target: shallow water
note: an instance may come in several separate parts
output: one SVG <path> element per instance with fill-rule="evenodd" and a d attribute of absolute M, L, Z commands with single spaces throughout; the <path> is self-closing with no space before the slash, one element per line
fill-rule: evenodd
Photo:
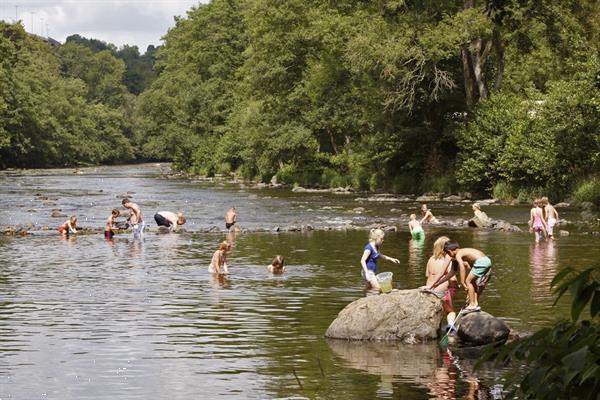
<path fill-rule="evenodd" d="M 213 279 L 206 271 L 212 252 L 225 235 L 191 233 L 162 235 L 148 232 L 142 240 L 135 240 L 128 234 L 117 235 L 111 242 L 96 234 L 61 240 L 58 235 L 0 239 L 0 398 L 28 399 L 265 398 L 333 398 L 348 399 L 383 398 L 468 398 L 474 393 L 498 393 L 501 372 L 488 367 L 473 373 L 471 361 L 449 356 L 432 344 L 410 346 L 391 344 L 327 341 L 322 334 L 344 305 L 363 295 L 358 260 L 366 240 L 364 231 L 317 231 L 306 233 L 246 233 L 236 236 L 228 279 Z M 376 204 L 355 202 L 356 195 L 297 194 L 286 190 L 257 190 L 236 185 L 157 179 L 161 167 L 154 165 L 81 169 L 84 174 L 73 174 L 71 170 L 13 172 L 0 175 L 2 225 L 30 222 L 40 226 L 55 226 L 64 221 L 48 217 L 52 208 L 79 215 L 81 226 L 101 226 L 112 208 L 121 203 L 117 197 L 129 191 L 144 208 L 147 221 L 158 209 L 181 210 L 188 214 L 188 230 L 216 225 L 221 228 L 224 211 L 231 205 L 237 206 L 241 228 L 251 228 L 310 223 L 315 226 L 380 221 L 405 224 L 403 214 L 418 206 L 412 203 Z M 394 272 L 394 287 L 409 288 L 423 284 L 424 265 L 436 236 L 446 233 L 464 245 L 482 248 L 494 261 L 494 276 L 481 302 L 483 309 L 506 320 L 517 332 L 529 332 L 568 315 L 566 302 L 553 308 L 549 283 L 556 272 L 567 265 L 582 269 L 600 258 L 598 238 L 577 234 L 559 238 L 555 244 L 533 245 L 531 235 L 467 230 L 427 229 L 425 243 L 410 242 L 408 232 L 388 233 L 382 252 L 402 260 L 399 266 L 381 263 L 380 270 Z M 527 208 L 489 207 L 488 214 L 522 224 L 527 218 Z M 278 277 L 271 276 L 264 269 L 276 253 L 286 255 L 286 274 Z M 437 205 L 435 209 L 443 219 L 468 216 L 468 206 Z M 354 207 L 363 207 L 367 210 L 357 215 Z"/>

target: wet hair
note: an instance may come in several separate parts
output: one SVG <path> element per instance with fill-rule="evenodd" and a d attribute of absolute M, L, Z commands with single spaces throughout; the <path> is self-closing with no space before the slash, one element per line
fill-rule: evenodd
<path fill-rule="evenodd" d="M 432 255 L 435 259 L 439 259 L 444 258 L 445 254 L 445 247 L 446 243 L 450 241 L 450 238 L 449 238 L 445 236 L 441 236 L 434 242 L 433 249 L 433 253 Z"/>
<path fill-rule="evenodd" d="M 177 222 L 180 225 L 182 225 L 186 223 L 186 219 L 183 215 L 183 213 L 178 213 L 177 216 L 178 217 Z"/>
<path fill-rule="evenodd" d="M 127 197 L 122 200 L 122 205 L 126 205 L 126 204 L 131 202 L 129 198 Z"/>
<path fill-rule="evenodd" d="M 283 268 L 284 264 L 284 257 L 280 255 L 276 255 L 272 261 L 271 265 L 276 268 L 279 269 Z"/>
<path fill-rule="evenodd" d="M 480 205 L 480 204 L 476 202 L 476 203 L 473 204 L 472 207 L 478 210 L 481 210 Z"/>
<path fill-rule="evenodd" d="M 455 241 L 450 240 L 444 244 L 444 252 L 446 252 L 446 253 L 450 251 L 456 250 L 460 248 L 459 244 Z"/>
<path fill-rule="evenodd" d="M 120 211 L 116 209 L 113 209 L 111 213 L 112 215 L 116 217 L 120 215 Z"/>
<path fill-rule="evenodd" d="M 224 241 L 219 244 L 218 250 L 227 250 L 232 246 L 226 241 Z"/>
<path fill-rule="evenodd" d="M 545 196 L 540 199 L 541 201 L 544 205 L 548 205 L 549 204 L 549 200 L 548 197 Z"/>
<path fill-rule="evenodd" d="M 411 214 L 410 217 L 411 220 L 415 220 L 416 218 L 416 214 Z"/>
<path fill-rule="evenodd" d="M 369 240 L 374 241 L 385 236 L 385 234 L 383 230 L 379 228 L 373 228 L 375 229 L 371 229 L 369 235 Z"/>

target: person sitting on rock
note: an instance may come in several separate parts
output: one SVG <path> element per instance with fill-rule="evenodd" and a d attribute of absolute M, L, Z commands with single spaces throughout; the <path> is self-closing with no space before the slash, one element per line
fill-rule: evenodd
<path fill-rule="evenodd" d="M 115 222 L 116 218 L 119 217 L 120 213 L 118 209 L 113 209 L 110 216 L 108 217 L 105 228 L 104 233 L 105 238 L 108 239 L 112 239 L 114 235 L 114 231 L 113 229 Z"/>
<path fill-rule="evenodd" d="M 434 243 L 432 256 L 428 260 L 426 268 L 426 274 L 427 280 L 426 284 L 423 288 L 433 287 L 435 283 L 441 280 L 444 276 L 449 275 L 449 279 L 435 286 L 436 290 L 431 292 L 441 299 L 443 308 L 447 315 L 447 320 L 449 327 L 454 324 L 456 316 L 452 301 L 454 295 L 458 287 L 458 282 L 455 276 L 456 272 L 455 263 L 453 263 L 450 256 L 444 252 L 444 245 L 451 240 L 445 236 L 440 236 Z"/>
<path fill-rule="evenodd" d="M 415 214 L 411 214 L 410 216 L 410 220 L 408 224 L 411 235 L 413 240 L 418 240 L 416 241 L 423 240 L 425 237 L 425 233 L 422 227 L 420 222 L 416 219 L 416 215 Z"/>
<path fill-rule="evenodd" d="M 460 272 L 461 283 L 468 293 L 468 305 L 464 310 L 468 312 L 473 311 L 478 311 L 482 308 L 478 305 L 478 300 L 488 282 L 491 275 L 491 260 L 482 251 L 472 248 L 461 248 L 457 242 L 449 241 L 444 246 L 444 252 L 457 262 Z M 450 279 L 448 274 L 430 286 L 432 291 L 441 284 Z"/>
<path fill-rule="evenodd" d="M 281 274 L 285 271 L 284 262 L 284 257 L 280 255 L 277 255 L 272 261 L 271 265 L 267 266 L 268 271 L 274 274 Z"/>
<path fill-rule="evenodd" d="M 68 218 L 69 219 L 59 226 L 58 230 L 60 234 L 60 235 L 64 235 L 67 236 L 72 233 L 77 233 L 76 225 L 77 223 L 77 218 L 74 214 Z"/>
<path fill-rule="evenodd" d="M 379 252 L 379 248 L 383 244 L 385 233 L 379 228 L 370 230 L 369 238 L 369 242 L 364 248 L 363 254 L 361 258 L 362 274 L 363 278 L 367 281 L 367 286 L 376 290 L 380 290 L 380 286 L 376 278 L 377 268 L 377 259 L 381 257 L 385 260 L 391 261 L 396 264 L 401 263 L 398 259 L 387 256 Z"/>
<path fill-rule="evenodd" d="M 163 226 L 168 228 L 172 231 L 177 231 L 181 225 L 183 225 L 187 222 L 182 212 L 177 214 L 167 211 L 159 211 L 153 216 L 158 226 Z"/>
<path fill-rule="evenodd" d="M 479 203 L 473 203 L 472 208 L 474 214 L 473 218 L 469 221 L 468 225 L 472 227 L 486 227 L 490 225 L 492 221 L 485 212 L 481 211 L 481 207 Z"/>
<path fill-rule="evenodd" d="M 219 275 L 222 274 L 228 274 L 227 253 L 230 249 L 231 245 L 224 240 L 213 254 L 208 270 L 210 273 Z"/>
<path fill-rule="evenodd" d="M 439 220 L 432 214 L 431 210 L 429 210 L 426 204 L 422 204 L 421 209 L 422 214 L 423 216 L 421 220 L 420 219 L 420 224 L 426 223 L 439 224 Z"/>

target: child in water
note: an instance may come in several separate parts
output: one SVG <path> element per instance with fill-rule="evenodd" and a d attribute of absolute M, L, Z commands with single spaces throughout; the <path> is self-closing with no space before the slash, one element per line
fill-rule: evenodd
<path fill-rule="evenodd" d="M 429 210 L 426 204 L 422 204 L 421 211 L 423 216 L 421 220 L 420 219 L 420 224 L 427 223 L 435 224 L 439 224 L 439 220 L 434 216 L 430 209 Z"/>
<path fill-rule="evenodd" d="M 214 253 L 212 257 L 211 262 L 208 268 L 208 272 L 215 274 L 228 274 L 227 253 L 232 246 L 227 242 L 225 241 L 220 244 L 218 249 Z"/>
<path fill-rule="evenodd" d="M 110 216 L 108 217 L 105 228 L 104 233 L 104 237 L 107 239 L 112 239 L 114 235 L 113 227 L 115 223 L 115 219 L 120 216 L 120 211 L 116 209 L 113 209 Z"/>
<path fill-rule="evenodd" d="M 413 240 L 421 240 L 425 238 L 425 233 L 422 227 L 420 222 L 416 219 L 416 215 L 415 214 L 411 214 L 409 224 L 408 224 L 411 235 Z"/>
<path fill-rule="evenodd" d="M 530 219 L 528 222 L 530 229 L 530 234 L 532 231 L 535 235 L 535 242 L 538 243 L 542 238 L 546 236 L 548 229 L 546 222 L 544 218 L 543 211 L 541 207 L 541 199 L 535 199 L 533 203 L 533 207 L 530 211 Z"/>
<path fill-rule="evenodd" d="M 77 221 L 77 217 L 73 215 L 69 217 L 69 219 L 59 226 L 58 230 L 61 235 L 65 235 L 67 236 L 72 233 L 77 233 L 76 225 Z"/>
<path fill-rule="evenodd" d="M 464 310 L 468 312 L 473 311 L 480 311 L 481 309 L 478 304 L 478 300 L 491 276 L 491 260 L 482 251 L 472 248 L 460 248 L 459 244 L 452 241 L 447 241 L 444 246 L 444 251 L 453 261 L 455 260 L 460 270 L 461 284 L 467 289 L 469 305 Z M 436 282 L 431 285 L 430 289 L 433 290 L 451 278 L 455 274 L 451 273 L 441 277 Z"/>
<path fill-rule="evenodd" d="M 458 282 L 455 276 L 456 271 L 453 268 L 453 264 L 450 256 L 445 253 L 444 248 L 445 244 L 451 240 L 445 236 L 441 236 L 435 242 L 433 248 L 433 253 L 427 262 L 426 271 L 427 283 L 423 288 L 427 288 L 432 286 L 444 276 L 449 274 L 451 277 L 446 281 L 437 285 L 434 294 L 441 298 L 443 308 L 447 315 L 447 321 L 449 326 L 453 326 L 456 315 L 452 301 L 454 295 L 458 287 Z"/>
<path fill-rule="evenodd" d="M 271 265 L 267 266 L 268 271 L 274 274 L 281 274 L 285 271 L 284 262 L 284 257 L 280 255 L 277 255 L 272 261 Z"/>
<path fill-rule="evenodd" d="M 397 264 L 401 263 L 398 259 L 387 256 L 379 252 L 379 248 L 383 244 L 385 233 L 380 229 L 371 229 L 369 236 L 369 243 L 365 245 L 363 254 L 361 259 L 362 273 L 363 277 L 371 288 L 378 290 L 381 289 L 376 277 L 377 269 L 377 259 L 381 257 L 385 260 L 387 260 Z"/>

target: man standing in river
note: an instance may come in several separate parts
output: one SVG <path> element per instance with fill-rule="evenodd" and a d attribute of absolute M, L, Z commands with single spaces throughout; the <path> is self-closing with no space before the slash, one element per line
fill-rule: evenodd
<path fill-rule="evenodd" d="M 227 212 L 225 216 L 225 225 L 227 230 L 230 230 L 236 222 L 237 220 L 237 216 L 235 207 L 231 207 Z"/>
<path fill-rule="evenodd" d="M 143 231 L 145 226 L 143 219 L 143 215 L 139 206 L 135 203 L 131 202 L 129 198 L 125 198 L 121 201 L 123 206 L 131 211 L 131 214 L 129 218 L 129 222 L 132 226 L 134 237 L 140 237 L 143 235 Z"/>

